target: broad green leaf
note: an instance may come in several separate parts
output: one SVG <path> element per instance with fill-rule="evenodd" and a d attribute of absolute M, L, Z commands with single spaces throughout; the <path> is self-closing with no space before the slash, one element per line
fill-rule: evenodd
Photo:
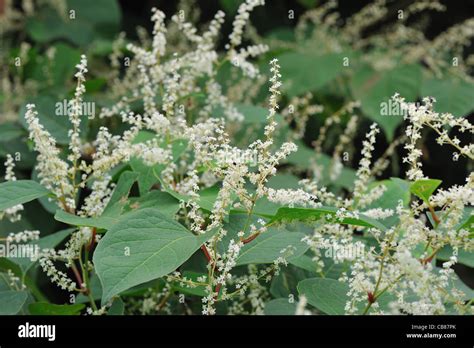
<path fill-rule="evenodd" d="M 383 224 L 388 227 L 391 227 L 398 223 L 399 218 L 395 212 L 400 200 L 403 202 L 403 206 L 407 207 L 410 201 L 410 190 L 409 192 L 410 183 L 404 180 L 397 178 L 391 178 L 390 180 L 386 180 L 375 182 L 370 184 L 366 192 L 370 192 L 370 190 L 380 185 L 385 186 L 385 191 L 380 198 L 376 200 L 364 209 L 366 210 L 378 208 L 386 209 L 390 209 L 394 211 L 394 215 L 387 218 L 383 220 Z"/>
<path fill-rule="evenodd" d="M 362 214 L 358 214 L 358 218 L 354 217 L 350 217 L 338 218 L 336 215 L 337 209 L 332 207 L 310 208 L 288 208 L 284 207 L 279 209 L 276 215 L 270 220 L 270 224 L 282 222 L 286 223 L 288 222 L 299 221 L 311 223 L 324 218 L 327 222 L 351 225 L 365 227 L 376 228 L 384 232 L 387 228 L 382 224 L 376 220 L 365 216 Z"/>
<path fill-rule="evenodd" d="M 54 10 L 49 7 L 42 8 L 33 16 L 27 18 L 26 25 L 27 32 L 35 41 L 43 43 L 61 38 L 69 40 L 75 44 L 84 46 L 90 44 L 94 38 L 98 38 L 105 37 L 112 38 L 119 27 L 121 16 L 120 8 L 116 0 L 67 0 L 67 12 L 63 15 L 67 18 L 63 18 Z M 74 10 L 74 18 L 70 18 L 70 10 Z"/>
<path fill-rule="evenodd" d="M 308 303 L 315 307 L 323 313 L 331 315 L 341 315 L 345 314 L 345 306 L 348 299 L 347 294 L 349 290 L 349 286 L 346 284 L 334 279 L 324 278 L 312 278 L 301 281 L 298 285 L 298 291 L 300 295 L 305 295 L 308 301 Z"/>
<path fill-rule="evenodd" d="M 462 222 L 458 229 L 459 230 L 463 229 L 469 231 L 471 237 L 474 237 L 473 235 L 474 231 L 474 215 L 470 215 L 463 223 Z"/>
<path fill-rule="evenodd" d="M 272 40 L 276 40 L 293 42 L 296 40 L 295 37 L 295 33 L 292 27 L 279 27 L 270 30 L 264 35 L 265 39 Z"/>
<path fill-rule="evenodd" d="M 267 197 L 262 197 L 256 200 L 253 211 L 253 214 L 258 215 L 264 217 L 270 217 L 274 215 L 282 205 L 275 203 L 268 200 Z"/>
<path fill-rule="evenodd" d="M 288 256 L 288 261 L 301 255 L 308 249 L 308 245 L 300 240 L 306 235 L 299 232 L 290 232 L 282 228 L 269 227 L 267 230 L 245 245 L 241 249 L 237 261 L 237 265 L 267 263 L 271 263 L 281 256 Z M 240 214 L 232 213 L 229 218 L 229 221 L 224 224 L 224 228 L 227 232 L 218 245 L 219 252 L 225 253 L 232 238 L 236 241 L 241 238 L 237 234 L 245 229 L 245 235 L 242 237 L 245 239 L 251 236 L 249 229 L 250 224 L 258 225 L 258 217 L 253 214 L 250 218 L 245 214 Z M 290 246 L 294 248 L 291 255 L 285 255 L 280 252 Z"/>
<path fill-rule="evenodd" d="M 125 305 L 123 301 L 120 297 L 117 297 L 113 302 L 107 313 L 107 315 L 123 315 L 124 313 Z"/>
<path fill-rule="evenodd" d="M 446 77 L 442 79 L 424 79 L 421 88 L 421 95 L 434 97 L 436 99 L 435 108 L 436 111 L 442 113 L 449 113 L 459 117 L 469 114 L 474 108 L 474 101 L 473 97 L 474 89 L 474 84 L 460 79 L 450 78 Z"/>
<path fill-rule="evenodd" d="M 316 272 L 316 266 L 314 262 L 310 256 L 303 254 L 298 257 L 294 258 L 290 261 L 291 264 L 297 267 L 305 270 L 311 272 Z"/>
<path fill-rule="evenodd" d="M 23 204 L 47 195 L 50 192 L 38 183 L 34 181 L 30 180 L 18 180 L 14 181 L 5 182 L 0 184 L 0 211 L 3 211 L 9 208 L 19 204 Z"/>
<path fill-rule="evenodd" d="M 270 301 L 265 304 L 264 313 L 267 315 L 294 315 L 296 311 L 296 302 L 290 303 L 288 298 L 277 298 L 279 299 L 274 299 Z"/>
<path fill-rule="evenodd" d="M 119 179 L 111 197 L 102 215 L 103 216 L 109 216 L 120 215 L 128 197 L 131 188 L 139 176 L 139 174 L 134 172 L 128 171 L 124 171 L 121 175 Z"/>
<path fill-rule="evenodd" d="M 139 173 L 138 182 L 140 195 L 143 195 L 147 193 L 153 185 L 159 182 L 159 177 L 156 175 L 160 175 L 161 171 L 166 168 L 165 165 L 159 164 L 151 166 L 146 165 L 141 159 L 135 157 L 130 160 L 130 164 L 134 172 Z M 178 139 L 171 142 L 171 151 L 173 156 L 173 160 L 177 161 L 181 155 L 186 149 L 188 145 L 187 141 L 183 139 Z M 135 143 L 141 143 L 152 139 L 157 136 L 151 132 L 141 131 L 133 141 Z M 159 145 L 163 148 L 167 148 L 168 144 L 164 141 Z"/>
<path fill-rule="evenodd" d="M 283 250 L 291 247 L 291 254 L 289 254 L 288 260 L 301 255 L 308 249 L 308 245 L 301 240 L 306 236 L 302 233 L 294 232 L 288 232 L 280 229 L 270 228 L 252 241 L 244 245 L 241 250 L 237 259 L 237 265 L 273 263 L 278 258 L 286 255 Z"/>
<path fill-rule="evenodd" d="M 0 124 L 0 142 L 8 142 L 14 139 L 18 138 L 24 134 L 25 134 L 24 130 L 16 123 L 8 122 L 6 123 Z"/>
<path fill-rule="evenodd" d="M 58 221 L 74 226 L 79 226 L 83 227 L 85 226 L 90 227 L 94 227 L 102 229 L 108 229 L 110 228 L 119 221 L 118 217 L 104 216 L 90 218 L 82 217 L 66 212 L 62 210 L 58 210 L 55 215 L 54 218 Z"/>
<path fill-rule="evenodd" d="M 81 52 L 78 50 L 64 43 L 59 43 L 54 46 L 55 50 L 54 61 L 53 59 L 52 66 L 53 66 L 52 73 L 53 82 L 58 86 L 62 86 L 65 81 L 72 80 L 74 75 L 75 67 L 80 61 Z M 55 116 L 58 117 L 68 117 L 64 116 Z"/>
<path fill-rule="evenodd" d="M 153 208 L 147 208 L 124 216 L 119 222 L 111 228 L 100 241 L 94 254 L 94 262 L 97 274 L 100 279 L 103 290 L 102 302 L 105 303 L 114 296 L 134 286 L 163 276 L 173 271 L 187 260 L 202 244 L 206 240 L 210 238 L 210 234 L 196 236 L 181 225 Z"/>
<path fill-rule="evenodd" d="M 298 184 L 301 179 L 294 175 L 290 174 L 283 173 L 281 174 L 277 174 L 268 179 L 267 186 L 276 189 L 296 189 L 300 188 L 299 184 Z"/>
<path fill-rule="evenodd" d="M 289 298 L 294 297 L 297 293 L 297 286 L 299 282 L 305 279 L 310 278 L 317 275 L 313 272 L 309 272 L 305 270 L 289 264 L 289 265 L 282 267 L 278 275 L 274 276 L 271 282 L 270 291 L 271 295 L 276 298 L 284 297 Z M 291 263 L 291 260 L 288 261 Z"/>
<path fill-rule="evenodd" d="M 172 217 L 176 214 L 179 209 L 179 201 L 169 193 L 156 190 L 152 190 L 142 197 L 129 199 L 130 203 L 125 209 L 128 210 L 135 210 L 154 207 L 158 209 L 162 214 Z"/>
<path fill-rule="evenodd" d="M 161 165 L 147 166 L 141 159 L 135 158 L 130 159 L 130 164 L 134 172 L 139 173 L 138 183 L 140 195 L 146 194 L 154 184 L 158 182 L 155 173 L 159 174 L 164 167 Z"/>
<path fill-rule="evenodd" d="M 322 270 L 321 277 L 335 279 L 339 279 L 343 272 L 348 271 L 350 265 L 348 261 L 335 263 L 333 258 L 324 256 L 327 254 L 323 253 L 321 259 L 325 265 Z M 312 273 L 315 274 L 318 268 L 315 262 L 310 256 L 306 255 L 301 255 L 300 257 L 290 260 L 289 263 L 297 267 Z"/>
<path fill-rule="evenodd" d="M 344 71 L 343 58 L 348 56 L 348 54 L 340 53 L 334 53 L 323 55 L 317 55 L 295 52 L 289 52 L 283 54 L 278 57 L 281 68 L 281 72 L 283 80 L 283 90 L 291 97 L 300 95 L 309 91 L 314 91 L 322 87 L 338 76 Z"/>
<path fill-rule="evenodd" d="M 429 204 L 429 200 L 434 191 L 438 188 L 442 181 L 441 180 L 433 179 L 420 179 L 411 184 L 410 188 L 410 192 L 423 200 L 424 202 Z"/>
<path fill-rule="evenodd" d="M 115 0 L 99 0 L 101 1 L 93 0 L 67 0 L 68 8 L 76 10 L 76 20 L 86 22 L 94 25 L 94 29 L 97 33 L 101 31 L 107 31 L 113 33 L 118 29 L 121 19 L 121 12 L 119 3 Z"/>
<path fill-rule="evenodd" d="M 35 315 L 79 315 L 81 311 L 85 308 L 85 305 L 83 304 L 61 305 L 44 302 L 37 302 L 31 304 L 28 306 L 30 314 Z"/>
<path fill-rule="evenodd" d="M 454 289 L 462 291 L 464 294 L 463 299 L 465 300 L 469 300 L 474 299 L 474 290 L 463 282 L 460 278 L 455 272 L 451 277 L 453 278 L 449 280 L 449 284 L 447 288 L 447 292 L 448 291 L 451 293 Z"/>
<path fill-rule="evenodd" d="M 19 313 L 22 308 L 28 297 L 27 292 L 23 291 L 12 291 L 0 291 L 0 315 L 14 315 Z"/>
<path fill-rule="evenodd" d="M 391 98 L 396 92 L 408 100 L 416 100 L 419 94 L 422 75 L 420 65 L 400 65 L 388 71 L 377 71 L 367 65 L 357 70 L 353 76 L 351 82 L 351 89 L 355 98 L 361 101 L 364 114 L 369 118 L 378 123 L 385 133 L 389 141 L 393 139 L 394 133 L 397 127 L 403 120 L 403 114 L 399 112 L 395 114 L 391 112 Z M 384 105 L 387 106 L 388 114 L 383 113 Z"/>
<path fill-rule="evenodd" d="M 54 40 L 64 38 L 78 45 L 85 45 L 90 42 L 91 42 L 94 34 L 92 26 L 83 21 L 75 20 L 64 21 L 54 10 L 47 8 L 49 9 L 42 10 L 38 15 L 34 16 L 28 17 L 26 21 L 26 31 L 33 40 L 40 43 L 45 43 Z"/>
<path fill-rule="evenodd" d="M 473 238 L 474 236 L 474 207 L 470 206 L 465 206 L 464 209 L 463 214 L 460 221 L 456 227 L 455 227 L 457 231 L 465 230 L 469 233 L 469 237 Z M 441 215 L 441 219 L 447 218 L 446 217 L 446 216 Z M 445 213 L 449 215 L 449 212 Z"/>
<path fill-rule="evenodd" d="M 237 104 L 236 107 L 239 112 L 244 116 L 244 122 L 247 123 L 265 124 L 268 122 L 267 117 L 269 113 L 268 109 L 263 107 L 259 106 L 244 104 Z M 279 123 L 283 122 L 283 118 L 278 112 L 275 116 L 275 120 Z"/>
<path fill-rule="evenodd" d="M 286 161 L 297 166 L 305 169 L 310 167 L 311 159 L 315 159 L 316 163 L 321 168 L 321 177 L 316 178 L 321 184 L 327 186 L 342 187 L 348 189 L 353 189 L 353 184 L 356 178 L 355 171 L 351 168 L 344 166 L 343 167 L 339 176 L 336 181 L 330 179 L 330 169 L 332 165 L 332 158 L 325 154 L 316 154 L 314 150 L 310 148 L 300 141 L 296 141 L 298 148 L 297 152 L 291 154 L 287 157 Z"/>
<path fill-rule="evenodd" d="M 164 191 L 180 201 L 187 202 L 192 199 L 196 201 L 200 208 L 209 212 L 213 210 L 214 204 L 218 196 L 220 189 L 218 185 L 203 189 L 198 193 L 200 198 L 196 199 L 190 196 L 181 194 L 174 191 L 166 187 L 164 183 L 160 181 L 163 187 Z M 235 193 L 231 193 L 231 198 L 235 199 L 236 197 Z M 231 207 L 228 207 L 227 210 L 231 210 Z M 227 216 L 223 219 L 227 221 Z"/>
<path fill-rule="evenodd" d="M 21 161 L 16 162 L 17 168 L 30 170 L 34 165 L 36 161 L 36 155 L 29 147 L 27 142 L 22 138 L 15 138 L 8 141 L 4 141 L 0 137 L 0 156 L 5 158 L 8 153 L 12 155 L 17 153 L 21 153 Z"/>
<path fill-rule="evenodd" d="M 219 0 L 219 3 L 225 12 L 232 15 L 236 13 L 239 7 L 239 6 L 242 2 L 239 0 Z"/>

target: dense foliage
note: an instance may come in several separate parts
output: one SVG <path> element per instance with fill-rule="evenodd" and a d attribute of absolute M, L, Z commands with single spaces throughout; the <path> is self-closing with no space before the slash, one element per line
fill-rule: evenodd
<path fill-rule="evenodd" d="M 222 1 L 223 8 L 234 14 L 230 37 L 220 35 L 227 14 L 219 10 L 208 24 L 199 21 L 198 3 L 183 0 L 170 20 L 157 8 L 151 10 L 152 33 L 137 27 L 137 40 L 119 32 L 122 11 L 113 0 L 24 0 L 19 5 L 6 0 L 0 13 L 3 40 L 0 130 L 0 154 L 4 159 L 4 181 L 0 185 L 0 314 L 473 314 L 474 291 L 453 271 L 458 264 L 474 268 L 474 224 L 473 126 L 468 117 L 474 108 L 472 72 L 473 58 L 463 51 L 474 34 L 473 19 L 458 24 L 430 40 L 424 36 L 424 13 L 446 10 L 438 1 L 421 1 L 396 10 L 396 19 L 374 29 L 395 5 L 377 0 L 348 18 L 341 18 L 332 0 L 310 9 L 297 19 L 291 10 L 287 17 L 295 22 L 294 29 L 280 28 L 262 37 L 249 21 L 251 11 L 265 5 L 263 0 L 247 0 L 236 7 L 233 1 Z M 436 140 L 436 148 L 465 175 L 443 183 L 443 178 L 423 172 L 428 143 Z"/>

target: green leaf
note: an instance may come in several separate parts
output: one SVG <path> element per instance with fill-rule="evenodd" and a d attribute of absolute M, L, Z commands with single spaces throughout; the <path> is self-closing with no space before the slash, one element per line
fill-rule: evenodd
<path fill-rule="evenodd" d="M 60 18 L 56 12 L 48 8 L 33 16 L 26 18 L 26 31 L 33 40 L 40 43 L 45 43 L 54 40 L 64 38 L 78 45 L 86 45 L 92 40 L 94 33 L 91 25 L 79 20 L 70 20 L 67 22 Z"/>
<path fill-rule="evenodd" d="M 101 229 L 107 229 L 111 228 L 115 224 L 119 222 L 118 217 L 104 216 L 93 218 L 87 218 L 68 213 L 62 210 L 58 210 L 54 216 L 55 220 L 74 226 L 82 226 L 93 227 Z"/>
<path fill-rule="evenodd" d="M 0 211 L 3 211 L 9 208 L 19 204 L 23 204 L 47 195 L 50 192 L 42 186 L 36 182 L 31 180 L 19 180 L 6 182 L 0 184 Z"/>
<path fill-rule="evenodd" d="M 449 284 L 447 288 L 445 289 L 450 293 L 452 293 L 454 289 L 462 291 L 464 294 L 463 299 L 465 300 L 469 300 L 474 299 L 474 290 L 464 283 L 459 277 L 456 273 L 455 273 L 451 275 L 452 279 L 449 280 Z M 441 267 L 436 269 L 441 270 Z"/>
<path fill-rule="evenodd" d="M 124 171 L 121 175 L 119 179 L 111 197 L 102 215 L 103 216 L 109 216 L 120 215 L 128 197 L 130 190 L 135 182 L 139 176 L 139 174 L 134 172 L 128 171 Z"/>
<path fill-rule="evenodd" d="M 281 256 L 284 256 L 281 251 L 291 245 L 294 249 L 292 254 L 288 257 L 288 261 L 301 255 L 308 249 L 308 245 L 300 240 L 306 235 L 299 232 L 291 232 L 282 228 L 269 227 L 266 231 L 258 236 L 253 240 L 242 247 L 236 262 L 237 265 L 252 264 L 260 264 L 271 263 Z M 229 218 L 229 221 L 224 224 L 224 228 L 227 232 L 218 246 L 219 251 L 223 253 L 227 251 L 228 246 L 231 239 L 239 240 L 238 233 L 246 228 L 246 234 L 242 238 L 248 238 L 251 234 L 248 227 L 249 223 L 257 225 L 258 216 L 252 215 L 249 221 L 247 214 L 237 213 L 232 213 Z"/>
<path fill-rule="evenodd" d="M 283 54 L 278 57 L 281 68 L 281 72 L 283 79 L 283 88 L 290 98 L 310 91 L 314 91 L 322 87 L 338 76 L 344 71 L 343 58 L 349 55 L 346 53 L 334 53 L 323 55 L 318 55 L 295 52 L 289 52 Z M 315 67 L 325 67 L 319 69 Z"/>
<path fill-rule="evenodd" d="M 80 63 L 80 58 L 81 54 L 80 51 L 74 48 L 69 45 L 63 43 L 59 43 L 54 46 L 55 50 L 54 61 L 53 59 L 52 66 L 54 67 L 52 70 L 52 76 L 54 84 L 58 86 L 62 86 L 65 82 L 72 79 L 74 74 L 76 64 Z M 64 116 L 55 116 L 58 117 L 66 117 Z"/>
<path fill-rule="evenodd" d="M 114 296 L 134 286 L 163 276 L 173 271 L 187 260 L 202 244 L 206 240 L 210 238 L 210 234 L 195 236 L 180 224 L 159 212 L 159 209 L 147 208 L 124 216 L 117 224 L 113 226 L 99 242 L 93 258 L 97 274 L 100 279 L 103 290 L 102 302 L 105 303 Z"/>
<path fill-rule="evenodd" d="M 288 298 L 277 298 L 279 299 L 274 299 L 270 301 L 265 304 L 264 313 L 264 314 L 269 315 L 295 315 L 296 309 L 296 305 L 294 302 L 290 303 Z"/>
<path fill-rule="evenodd" d="M 395 211 L 398 205 L 400 200 L 403 202 L 403 206 L 407 207 L 410 201 L 410 190 L 409 192 L 410 183 L 404 180 L 397 178 L 391 178 L 390 180 L 386 180 L 375 182 L 370 184 L 366 192 L 370 192 L 370 190 L 380 185 L 384 185 L 386 189 L 382 196 L 373 202 L 364 209 L 368 209 L 367 210 L 376 208 L 389 209 Z M 391 227 L 397 224 L 400 218 L 395 214 L 383 220 L 384 226 Z"/>
<path fill-rule="evenodd" d="M 294 258 L 289 262 L 293 265 L 304 270 L 311 272 L 316 272 L 316 265 L 315 263 L 310 256 L 303 254 L 296 258 Z"/>
<path fill-rule="evenodd" d="M 149 191 L 151 187 L 159 181 L 159 178 L 157 177 L 166 166 L 161 164 L 150 166 L 146 165 L 140 158 L 132 158 L 130 161 L 130 166 L 132 167 L 133 171 L 139 173 L 138 182 L 140 195 L 144 195 Z M 171 142 L 171 149 L 174 161 L 177 161 L 181 155 L 186 149 L 188 145 L 187 141 L 183 139 L 178 139 Z M 143 143 L 156 137 L 156 135 L 150 132 L 145 131 L 141 131 L 133 141 L 135 143 Z M 160 145 L 163 149 L 168 146 L 164 140 Z"/>
<path fill-rule="evenodd" d="M 294 248 L 291 255 L 286 259 L 290 260 L 305 253 L 309 246 L 301 240 L 306 236 L 302 233 L 285 231 L 281 229 L 270 228 L 252 241 L 246 244 L 242 247 L 236 262 L 236 265 L 273 263 L 278 257 L 286 255 L 281 253 L 282 250 L 290 246 Z"/>
<path fill-rule="evenodd" d="M 117 297 L 113 302 L 107 313 L 107 315 L 123 315 L 124 313 L 125 305 L 123 301 L 120 297 Z"/>
<path fill-rule="evenodd" d="M 339 176 L 336 181 L 330 179 L 330 171 L 332 164 L 332 158 L 325 154 L 316 154 L 313 149 L 310 148 L 300 141 L 296 141 L 298 148 L 296 152 L 289 155 L 286 160 L 290 163 L 302 168 L 307 169 L 311 163 L 310 158 L 316 158 L 316 163 L 321 169 L 321 177 L 318 177 L 318 181 L 323 185 L 327 186 L 331 185 L 337 188 L 342 187 L 342 188 L 351 189 L 353 188 L 353 184 L 356 178 L 355 172 L 356 171 L 343 165 L 340 176 Z"/>
<path fill-rule="evenodd" d="M 5 143 L 3 142 L 8 142 L 14 139 L 18 138 L 24 134 L 24 130 L 17 124 L 15 123 L 10 122 L 6 123 L 0 124 L 0 142 Z"/>
<path fill-rule="evenodd" d="M 0 291 L 0 315 L 14 315 L 19 313 L 22 308 L 28 297 L 27 292 L 23 291 Z"/>
<path fill-rule="evenodd" d="M 243 104 L 237 104 L 236 107 L 239 112 L 244 116 L 244 122 L 252 124 L 265 124 L 268 122 L 267 117 L 269 113 L 268 109 L 260 106 L 251 105 Z M 275 120 L 280 124 L 283 120 L 283 115 L 276 113 L 275 116 Z"/>
<path fill-rule="evenodd" d="M 474 100 L 472 96 L 474 92 L 474 85 L 472 82 L 468 82 L 461 79 L 449 78 L 445 78 L 441 79 L 424 79 L 421 88 L 421 96 L 431 96 L 436 99 L 435 110 L 441 113 L 449 113 L 459 117 L 469 114 L 474 108 Z"/>
<path fill-rule="evenodd" d="M 156 190 L 152 190 L 142 197 L 129 199 L 130 203 L 126 208 L 126 210 L 135 210 L 154 207 L 158 209 L 161 213 L 167 216 L 172 217 L 176 214 L 180 207 L 179 205 L 179 201 L 169 193 Z"/>
<path fill-rule="evenodd" d="M 239 7 L 239 5 L 243 2 L 240 0 L 219 0 L 219 3 L 221 7 L 222 7 L 224 11 L 230 14 L 235 14 L 237 11 Z"/>
<path fill-rule="evenodd" d="M 300 188 L 299 184 L 300 178 L 294 175 L 290 174 L 283 173 L 279 173 L 269 178 L 268 181 L 267 186 L 276 189 L 296 189 Z"/>
<path fill-rule="evenodd" d="M 208 188 L 203 189 L 198 193 L 200 198 L 196 199 L 190 196 L 181 194 L 174 191 L 166 187 L 164 183 L 160 181 L 163 187 L 164 191 L 180 201 L 187 202 L 191 199 L 195 200 L 201 209 L 211 212 L 215 202 L 218 196 L 220 190 L 220 186 L 216 185 Z M 235 199 L 236 196 L 235 193 L 231 193 L 231 198 Z M 227 210 L 231 210 L 231 207 L 228 207 Z M 225 220 L 227 219 L 227 215 L 224 219 Z"/>
<path fill-rule="evenodd" d="M 382 224 L 376 220 L 365 216 L 359 213 L 358 218 L 352 217 L 336 218 L 337 209 L 332 207 L 310 208 L 290 208 L 284 207 L 279 209 L 276 215 L 272 217 L 269 223 L 270 224 L 281 222 L 287 223 L 295 221 L 309 222 L 312 223 L 324 218 L 327 222 L 351 225 L 365 227 L 376 228 L 384 232 L 387 228 Z"/>
<path fill-rule="evenodd" d="M 94 29 L 98 32 L 106 29 L 107 26 L 111 26 L 114 29 L 118 29 L 121 19 L 121 13 L 118 1 L 114 0 L 99 0 L 101 1 L 93 0 L 67 0 L 68 5 L 68 9 L 74 9 L 76 12 L 76 20 L 86 22 L 94 25 Z"/>
<path fill-rule="evenodd" d="M 471 239 L 473 237 L 474 229 L 474 215 L 470 215 L 464 222 L 463 221 L 457 230 L 459 231 L 461 229 L 469 231 Z"/>
<path fill-rule="evenodd" d="M 42 8 L 33 16 L 27 18 L 26 25 L 27 32 L 33 40 L 42 43 L 58 39 L 66 39 L 80 46 L 85 46 L 91 43 L 94 38 L 113 37 L 119 27 L 121 16 L 120 8 L 116 0 L 67 0 L 67 13 L 63 14 L 68 18 L 61 18 L 54 10 L 49 7 Z M 71 10 L 74 10 L 74 18 L 69 18 Z"/>
<path fill-rule="evenodd" d="M 44 302 L 37 302 L 31 304 L 28 306 L 30 314 L 35 315 L 79 315 L 81 311 L 85 308 L 85 305 L 83 304 L 61 305 Z"/>
<path fill-rule="evenodd" d="M 283 297 L 288 298 L 297 294 L 297 286 L 299 282 L 305 279 L 310 278 L 316 276 L 313 272 L 309 272 L 305 270 L 289 264 L 281 268 L 278 275 L 274 276 L 271 282 L 270 291 L 271 295 L 277 298 Z M 291 264 L 292 260 L 289 261 Z"/>
<path fill-rule="evenodd" d="M 100 216 L 96 217 L 83 217 L 68 213 L 62 210 L 57 210 L 54 218 L 58 221 L 74 226 L 81 226 L 94 227 L 100 229 L 108 230 L 114 225 L 120 222 L 120 220 L 129 215 L 138 211 L 148 208 L 155 208 L 163 214 L 171 218 L 174 216 L 179 209 L 179 204 L 173 196 L 165 192 L 157 191 L 148 192 L 145 196 L 138 198 L 132 198 L 128 200 L 128 204 L 124 207 L 124 211 L 117 211 L 120 207 L 121 203 L 117 202 Z"/>
<path fill-rule="evenodd" d="M 349 286 L 346 284 L 333 279 L 325 278 L 312 278 L 301 281 L 298 285 L 298 291 L 300 295 L 305 295 L 308 301 L 308 303 L 315 307 L 323 313 L 331 315 L 341 315 L 345 314 L 345 306 L 348 299 L 347 294 L 349 290 Z"/>
<path fill-rule="evenodd" d="M 410 192 L 420 198 L 426 203 L 429 204 L 429 200 L 434 191 L 438 188 L 442 181 L 441 180 L 433 179 L 420 179 L 411 184 L 410 188 Z"/>
<path fill-rule="evenodd" d="M 351 89 L 355 98 L 361 101 L 363 111 L 366 116 L 379 124 L 384 131 L 389 141 L 393 139 L 394 133 L 397 127 L 403 120 L 403 114 L 391 114 L 382 114 L 383 109 L 383 105 L 390 105 L 390 99 L 396 92 L 408 100 L 416 100 L 419 94 L 421 84 L 422 72 L 420 65 L 400 65 L 388 71 L 377 71 L 367 65 L 356 71 L 351 80 Z"/>
<path fill-rule="evenodd" d="M 459 249 L 457 258 L 459 263 L 463 264 L 469 267 L 474 268 L 474 252 L 470 252 L 463 249 Z M 453 255 L 453 251 L 452 247 L 448 246 L 447 246 L 443 248 L 436 254 L 436 258 L 443 261 L 448 261 L 451 256 Z"/>

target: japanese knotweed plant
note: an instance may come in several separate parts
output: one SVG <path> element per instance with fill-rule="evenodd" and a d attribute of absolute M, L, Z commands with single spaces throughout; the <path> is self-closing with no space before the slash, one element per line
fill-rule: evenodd
<path fill-rule="evenodd" d="M 248 59 L 266 51 L 264 45 L 241 48 L 243 31 L 250 11 L 264 1 L 248 0 L 240 6 L 224 53 L 216 52 L 215 43 L 225 14 L 218 12 L 203 35 L 177 15 L 171 19 L 187 38 L 187 49 L 168 52 L 166 18 L 160 10 L 153 9 L 153 35 L 148 45 L 129 44 L 127 49 L 134 54 L 131 64 L 118 80 L 115 103 L 101 110 L 95 140 L 83 137 L 81 124 L 88 62 L 84 54 L 76 67 L 77 85 L 67 115 L 71 124 L 68 147 L 61 147 L 41 123 L 34 104 L 27 104 L 25 118 L 37 158 L 33 180 L 16 180 L 13 156 L 7 157 L 5 181 L 0 186 L 0 210 L 4 219 L 20 222 L 24 203 L 47 197 L 57 208 L 53 218 L 69 227 L 44 237 L 35 229 L 6 235 L 6 246 L 34 246 L 32 255 L 26 258 L 6 253 L 2 261 L 2 284 L 0 313 L 175 314 L 421 314 L 472 313 L 474 292 L 459 279 L 452 268 L 458 263 L 471 265 L 474 248 L 473 229 L 474 177 L 471 172 L 463 185 L 440 189 L 441 181 L 425 177 L 421 164 L 421 129 L 428 127 L 437 133 L 440 145 L 452 146 L 458 156 L 474 159 L 473 143 L 463 144 L 448 132 L 453 128 L 472 135 L 474 128 L 467 119 L 436 112 L 433 98 L 424 98 L 422 104 L 408 103 L 399 95 L 393 95 L 393 102 L 400 106 L 408 126 L 396 145 L 403 145 L 409 167 L 405 177 L 376 182 L 375 178 L 388 164 L 393 145 L 376 161 L 373 156 L 380 128 L 372 123 L 362 145 L 360 162 L 349 191 L 331 192 L 321 180 L 321 171 L 330 170 L 335 181 L 341 173 L 340 164 L 328 169 L 322 161 L 321 144 L 328 128 L 344 114 L 352 114 L 359 102 L 350 102 L 328 119 L 313 150 L 303 159 L 314 163 L 304 179 L 292 187 L 272 183 L 283 165 L 299 151 L 293 140 L 302 137 L 296 120 L 320 111 L 319 105 L 311 105 L 309 96 L 299 98 L 279 115 L 281 80 L 279 60 L 271 59 L 268 105 L 259 137 L 244 146 L 235 145 L 249 108 L 240 108 L 222 93 L 216 76 L 224 61 L 231 61 L 250 79 L 260 74 Z M 31 273 L 38 264 L 50 282 L 71 294 L 71 304 L 52 303 L 37 286 Z M 353 115 L 333 153 L 337 159 L 354 136 L 356 119 Z M 286 122 L 296 122 L 294 132 L 281 135 L 278 131 Z M 119 116 L 123 131 L 106 127 Z"/>

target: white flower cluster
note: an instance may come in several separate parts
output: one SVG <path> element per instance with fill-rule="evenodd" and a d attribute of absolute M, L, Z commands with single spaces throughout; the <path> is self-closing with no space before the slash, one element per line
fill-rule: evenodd
<path fill-rule="evenodd" d="M 238 13 L 233 23 L 233 30 L 229 37 L 232 47 L 236 47 L 240 45 L 242 41 L 243 30 L 249 18 L 251 12 L 255 7 L 259 6 L 263 6 L 266 2 L 263 0 L 247 0 L 241 4 L 238 9 Z"/>
<path fill-rule="evenodd" d="M 24 210 L 23 204 L 19 204 L 12 207 L 8 208 L 3 212 L 0 212 L 0 220 L 5 216 L 8 218 L 10 222 L 16 222 L 21 220 L 21 216 L 20 212 Z M 6 172 L 5 173 L 5 181 L 16 181 L 16 177 L 14 171 L 15 164 L 13 157 L 9 154 L 7 154 L 5 163 L 4 164 Z"/>
<path fill-rule="evenodd" d="M 17 243 L 30 241 L 39 239 L 40 232 L 36 230 L 34 231 L 33 231 L 26 230 L 21 232 L 15 233 L 11 233 L 7 236 L 6 241 L 10 243 Z"/>

